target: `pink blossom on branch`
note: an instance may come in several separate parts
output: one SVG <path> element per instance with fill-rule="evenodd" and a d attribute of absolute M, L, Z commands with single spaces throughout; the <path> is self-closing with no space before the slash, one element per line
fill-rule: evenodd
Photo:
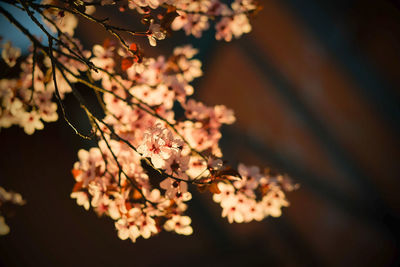
<path fill-rule="evenodd" d="M 192 235 L 191 218 L 185 214 L 194 189 L 210 192 L 214 201 L 221 205 L 222 217 L 226 217 L 229 223 L 259 221 L 268 216 L 280 217 L 282 208 L 289 205 L 285 192 L 297 189 L 286 175 L 275 175 L 268 171 L 261 172 L 258 167 L 239 164 L 237 171 L 223 161 L 223 153 L 219 145 L 222 125 L 234 123 L 236 119 L 232 110 L 222 105 L 208 106 L 191 98 L 194 92 L 191 82 L 203 74 L 201 61 L 195 58 L 198 51 L 189 45 L 174 48 L 172 56 L 145 57 L 142 49 L 136 43 L 127 41 L 119 32 L 124 32 L 136 37 L 146 37 L 152 47 L 164 39 L 174 30 L 183 29 L 186 33 L 198 37 L 215 21 L 217 39 L 229 41 L 251 31 L 250 16 L 258 10 L 259 6 L 254 0 L 235 0 L 229 6 L 217 0 L 134 0 L 117 2 L 106 0 L 94 3 L 90 0 L 64 4 L 58 1 L 47 0 L 39 4 L 22 1 L 18 7 L 25 10 L 35 23 L 31 10 L 38 12 L 51 30 L 42 29 L 48 38 L 47 46 L 33 36 L 28 35 L 33 44 L 29 55 L 21 60 L 21 72 L 17 77 L 0 80 L 0 127 L 21 126 L 28 135 L 44 128 L 44 123 L 58 120 L 56 99 L 66 122 L 82 137 L 96 140 L 96 146 L 87 150 L 78 150 L 78 161 L 73 165 L 72 174 L 76 182 L 70 196 L 86 210 L 92 209 L 100 216 L 106 216 L 112 219 L 120 239 L 135 241 L 140 237 L 147 239 L 165 230 L 184 235 Z M 141 15 L 147 30 L 142 33 L 114 26 L 106 19 L 95 18 L 95 7 L 99 5 L 118 7 L 121 12 L 128 8 L 137 10 Z M 84 50 L 79 41 L 73 37 L 78 16 L 100 25 L 119 41 L 105 40 L 102 45 L 95 44 L 91 51 Z M 72 92 L 90 121 L 92 128 L 89 135 L 84 135 L 69 121 L 63 101 L 66 94 Z M 105 116 L 95 115 L 75 87 L 78 82 L 95 91 Z M 12 68 L 21 54 L 7 43 L 2 52 L 3 58 Z M 0 11 L 24 33 L 24 28 L 0 7 Z M 183 108 L 181 114 L 176 114 L 177 107 Z"/>

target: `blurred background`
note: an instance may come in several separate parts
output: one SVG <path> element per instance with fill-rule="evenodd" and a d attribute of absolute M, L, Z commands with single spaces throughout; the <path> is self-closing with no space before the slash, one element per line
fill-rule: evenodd
<path fill-rule="evenodd" d="M 400 1 L 380 0 L 306 0 L 261 0 L 264 8 L 252 22 L 252 33 L 230 43 L 215 42 L 213 30 L 205 32 L 202 39 L 195 39 L 178 32 L 171 38 L 160 42 L 156 48 L 150 48 L 145 39 L 141 44 L 147 55 L 171 54 L 174 46 L 190 43 L 201 50 L 199 57 L 203 62 L 204 76 L 195 82 L 196 98 L 210 104 L 223 104 L 235 110 L 237 123 L 223 128 L 222 148 L 226 159 L 235 165 L 239 162 L 263 167 L 270 166 L 289 174 L 301 185 L 300 190 L 287 194 L 292 206 L 283 210 L 283 217 L 245 224 L 230 224 L 220 216 L 221 211 L 208 194 L 194 193 L 188 212 L 193 221 L 194 235 L 187 237 L 164 232 L 148 240 L 138 239 L 136 243 L 119 240 L 111 218 L 98 218 L 93 211 L 87 212 L 69 197 L 74 181 L 70 172 L 79 149 L 92 147 L 91 142 L 78 138 L 62 119 L 29 137 L 21 128 L 2 129 L 0 133 L 0 185 L 21 193 L 27 201 L 26 205 L 16 210 L 14 216 L 7 221 L 11 228 L 10 234 L 0 238 L 0 265 L 9 266 L 399 266 L 400 218 L 400 143 L 398 137 L 400 129 Z M 81 22 L 76 34 L 88 48 L 104 39 L 108 34 L 93 24 Z M 134 26 L 134 19 L 126 14 L 110 14 L 100 8 L 96 16 L 111 16 L 113 24 Z M 88 129 L 77 104 L 70 95 L 66 100 L 67 110 L 75 121 Z M 8 30 L 5 20 L 1 20 L 2 35 L 6 38 L 17 30 Z"/>

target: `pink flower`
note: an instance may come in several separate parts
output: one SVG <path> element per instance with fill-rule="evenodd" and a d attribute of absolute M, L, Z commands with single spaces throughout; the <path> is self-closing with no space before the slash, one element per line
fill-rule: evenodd
<path fill-rule="evenodd" d="M 222 217 L 227 217 L 229 223 L 233 223 L 234 221 L 238 223 L 242 223 L 244 221 L 244 217 L 242 212 L 241 210 L 237 208 L 236 203 L 228 203 L 230 204 L 224 207 L 223 206 Z"/>
<path fill-rule="evenodd" d="M 152 163 L 156 168 L 160 168 L 162 167 L 164 163 L 164 159 L 168 158 L 169 154 L 164 148 L 163 150 L 165 143 L 165 141 L 160 138 L 156 136 L 150 136 L 144 139 L 146 140 L 137 148 L 138 152 L 142 154 L 143 157 L 148 157 L 150 158 Z"/>
<path fill-rule="evenodd" d="M 242 34 L 247 33 L 251 31 L 251 26 L 249 22 L 248 17 L 244 14 L 238 14 L 233 17 L 234 18 L 229 17 L 225 17 L 220 20 L 216 25 L 216 29 L 217 31 L 216 36 L 215 36 L 217 40 L 219 40 L 223 39 L 228 42 L 232 40 L 232 37 L 239 38 Z"/>
<path fill-rule="evenodd" d="M 262 202 L 264 206 L 265 216 L 271 215 L 273 217 L 277 217 L 281 216 L 282 212 L 280 208 L 289 206 L 289 204 L 285 198 L 285 194 L 283 192 L 279 187 L 275 186 L 273 186 L 270 191 L 267 195 L 263 197 Z"/>
<path fill-rule="evenodd" d="M 105 168 L 104 162 L 100 150 L 97 148 L 92 148 L 88 151 L 81 149 L 78 151 L 78 155 L 79 161 L 74 164 L 74 169 L 82 171 L 75 177 L 77 182 L 83 182 L 83 186 L 85 187 L 93 180 L 99 175 L 104 172 Z"/>
<path fill-rule="evenodd" d="M 137 226 L 139 230 L 140 235 L 144 238 L 146 239 L 150 238 L 152 234 L 157 234 L 158 232 L 155 220 L 149 216 L 142 213 L 141 215 L 136 218 L 135 223 Z"/>
<path fill-rule="evenodd" d="M 172 218 L 166 221 L 164 225 L 164 229 L 168 231 L 174 231 L 179 234 L 184 235 L 190 235 L 194 232 L 193 231 L 192 227 L 190 226 L 191 220 L 191 218 L 187 216 L 182 216 L 176 215 L 178 216 L 172 216 Z"/>
<path fill-rule="evenodd" d="M 182 198 L 187 192 L 187 185 L 186 181 L 188 180 L 188 176 L 184 173 L 188 168 L 189 161 L 190 157 L 188 156 L 183 156 L 178 152 L 173 152 L 167 160 L 165 160 L 163 168 L 164 168 L 166 173 L 183 180 L 183 181 L 178 180 L 171 178 L 167 178 L 163 180 L 160 184 L 161 188 L 166 190 L 165 194 L 169 199 Z"/>
<path fill-rule="evenodd" d="M 30 112 L 26 112 L 22 114 L 21 115 L 21 119 L 20 124 L 24 129 L 25 133 L 29 134 L 29 135 L 33 134 L 35 130 L 40 130 L 44 128 L 44 126 L 41 120 L 40 121 L 40 116 L 38 112 L 33 110 Z"/>
<path fill-rule="evenodd" d="M 144 137 L 143 143 L 137 148 L 138 152 L 142 154 L 142 156 L 151 158 L 152 164 L 157 168 L 162 168 L 166 159 L 168 159 L 174 152 L 178 152 L 182 141 L 180 139 L 174 138 L 171 132 L 165 128 L 162 128 L 160 124 L 157 125 L 149 129 L 146 133 Z"/>
<path fill-rule="evenodd" d="M 166 190 L 166 191 L 165 195 L 170 199 L 181 198 L 183 194 L 187 192 L 187 183 L 185 182 L 176 180 L 172 178 L 165 178 L 160 184 L 161 188 Z M 183 180 L 189 180 L 184 176 L 179 177 Z"/>
<path fill-rule="evenodd" d="M 259 185 L 259 180 L 260 180 L 262 176 L 258 167 L 254 166 L 248 167 L 243 164 L 239 164 L 238 169 L 240 175 L 241 175 L 242 179 L 239 180 L 234 182 L 234 186 L 238 189 L 243 192 L 248 196 L 251 197 L 255 197 L 255 195 L 254 191 Z"/>
<path fill-rule="evenodd" d="M 180 47 L 176 47 L 173 52 L 174 55 L 179 56 L 181 55 L 187 58 L 188 59 L 193 58 L 197 53 L 198 55 L 198 49 L 193 48 L 191 45 L 187 45 Z"/>
<path fill-rule="evenodd" d="M 202 76 L 201 63 L 200 61 L 196 59 L 188 60 L 188 59 L 184 57 L 180 57 L 177 62 L 177 63 L 179 67 L 182 71 L 183 78 L 188 82 L 192 81 L 196 78 Z"/>
<path fill-rule="evenodd" d="M 40 92 L 36 92 L 34 95 L 34 101 L 37 106 L 42 120 L 46 121 L 47 122 L 57 121 L 58 117 L 57 110 L 57 104 L 53 102 L 52 101 L 53 93 L 49 91 L 45 90 L 47 91 Z"/>
<path fill-rule="evenodd" d="M 209 176 L 210 174 L 208 170 L 207 163 L 205 160 L 198 156 L 191 156 L 190 159 L 188 167 L 188 170 L 186 171 L 187 175 L 191 177 L 192 179 Z"/>
<path fill-rule="evenodd" d="M 249 199 L 247 205 L 247 211 L 244 212 L 244 220 L 245 222 L 249 222 L 253 220 L 260 221 L 265 218 L 263 203 L 262 202 L 260 203 L 257 202 L 253 199 Z"/>
<path fill-rule="evenodd" d="M 228 184 L 220 182 L 219 184 L 218 182 L 218 187 L 221 193 L 213 195 L 213 200 L 218 203 L 221 203 L 221 206 L 229 206 L 236 202 L 235 191 L 234 187 L 230 184 Z"/>
<path fill-rule="evenodd" d="M 164 0 L 131 0 L 129 1 L 136 5 L 140 7 L 144 7 L 148 6 L 153 9 L 155 9 L 161 4 L 166 1 Z"/>
<path fill-rule="evenodd" d="M 92 50 L 94 56 L 91 60 L 92 63 L 96 66 L 110 72 L 114 72 L 113 71 L 115 64 L 113 57 L 114 57 L 114 53 L 115 47 L 112 45 L 107 45 L 103 46 L 99 45 L 94 45 Z M 94 80 L 99 80 L 103 78 L 104 77 L 104 73 L 100 71 L 96 72 L 92 70 L 91 74 Z"/>

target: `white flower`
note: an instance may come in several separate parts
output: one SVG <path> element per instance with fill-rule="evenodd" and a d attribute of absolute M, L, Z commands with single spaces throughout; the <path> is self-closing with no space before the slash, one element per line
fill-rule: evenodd
<path fill-rule="evenodd" d="M 166 191 L 165 195 L 170 199 L 180 198 L 184 195 L 183 194 L 187 192 L 188 187 L 186 182 L 173 179 L 174 178 L 167 178 L 161 182 L 160 185 L 161 188 L 166 190 Z M 180 178 L 183 180 L 188 180 L 187 176 L 182 175 L 178 178 Z"/>
<path fill-rule="evenodd" d="M 220 191 L 220 193 L 218 194 L 214 194 L 213 196 L 213 200 L 218 203 L 221 203 L 221 206 L 227 206 L 234 202 L 235 200 L 235 191 L 234 187 L 230 184 L 226 184 L 221 182 L 222 183 L 218 183 L 218 187 Z"/>
<path fill-rule="evenodd" d="M 136 239 L 140 236 L 139 230 L 137 226 L 133 224 L 134 218 L 131 217 L 127 218 L 124 217 L 115 222 L 115 226 L 118 231 L 118 236 L 121 240 L 125 240 L 129 238 L 135 243 Z"/>
<path fill-rule="evenodd" d="M 12 46 L 10 40 L 3 45 L 2 56 L 2 57 L 7 64 L 11 67 L 13 67 L 16 63 L 21 54 L 21 52 L 20 48 L 17 48 Z"/>
<path fill-rule="evenodd" d="M 158 232 L 155 220 L 149 216 L 143 214 L 137 218 L 135 222 L 136 225 L 138 226 L 139 230 L 141 236 L 146 239 L 150 238 L 152 234 L 157 234 Z"/>
<path fill-rule="evenodd" d="M 138 148 L 138 152 L 142 154 L 142 156 L 146 157 L 150 157 L 153 165 L 157 168 L 163 167 L 165 160 L 169 158 L 172 154 L 179 151 L 182 144 L 182 140 L 174 137 L 171 131 L 161 127 L 162 126 L 158 124 L 151 128 L 145 133 L 145 137 L 142 143 Z"/>

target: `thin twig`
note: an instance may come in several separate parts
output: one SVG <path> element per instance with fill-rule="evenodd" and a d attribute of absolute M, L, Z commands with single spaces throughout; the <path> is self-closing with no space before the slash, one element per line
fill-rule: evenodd
<path fill-rule="evenodd" d="M 55 60 L 53 55 L 52 44 L 52 39 L 50 38 L 48 39 L 49 45 L 49 54 L 48 52 L 51 61 L 52 69 L 53 82 L 54 84 L 56 97 L 60 105 L 63 115 L 64 119 L 70 127 L 74 130 L 76 134 L 85 139 L 92 139 L 92 134 L 90 135 L 86 135 L 79 132 L 76 128 L 69 120 L 65 111 L 65 108 L 62 101 L 59 91 L 57 83 L 56 74 Z"/>

